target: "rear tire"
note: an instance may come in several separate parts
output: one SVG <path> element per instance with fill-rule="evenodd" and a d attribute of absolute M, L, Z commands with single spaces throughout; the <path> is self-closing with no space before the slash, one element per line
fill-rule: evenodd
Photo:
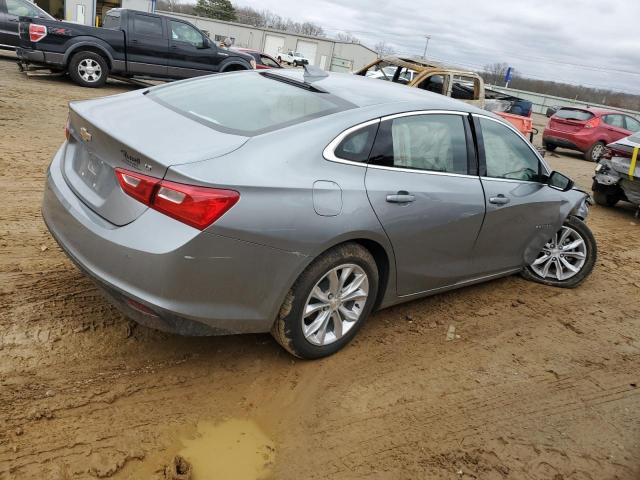
<path fill-rule="evenodd" d="M 103 86 L 106 82 L 109 72 L 108 64 L 104 57 L 96 53 L 89 51 L 81 51 L 73 55 L 68 66 L 68 72 L 73 81 L 81 86 L 91 88 L 98 88 Z"/>
<path fill-rule="evenodd" d="M 379 280 L 377 267 L 374 259 L 369 251 L 356 243 L 346 243 L 327 251 L 311 263 L 300 276 L 287 295 L 271 332 L 276 341 L 294 356 L 306 359 L 314 359 L 328 356 L 338 351 L 350 342 L 372 311 L 377 296 Z"/>
<path fill-rule="evenodd" d="M 565 221 L 561 229 L 545 246 L 534 263 L 523 270 L 522 276 L 526 279 L 547 285 L 564 288 L 574 288 L 584 281 L 591 273 L 597 258 L 597 246 L 595 238 L 587 225 L 576 217 L 569 217 Z M 558 276 L 558 269 L 562 273 Z M 563 237 L 565 231 L 567 235 Z M 578 269 L 574 273 L 573 269 Z M 557 241 L 558 245 L 553 243 Z"/>
<path fill-rule="evenodd" d="M 604 142 L 600 141 L 595 143 L 590 147 L 588 151 L 584 153 L 584 158 L 589 161 L 598 162 L 604 153 L 605 147 Z"/>
<path fill-rule="evenodd" d="M 593 198 L 596 204 L 607 207 L 613 207 L 619 202 L 620 198 L 618 195 L 605 194 L 605 193 L 597 191 L 593 191 Z"/>

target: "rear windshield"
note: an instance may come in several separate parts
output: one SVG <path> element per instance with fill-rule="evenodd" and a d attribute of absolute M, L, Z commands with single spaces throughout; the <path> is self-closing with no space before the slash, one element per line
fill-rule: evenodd
<path fill-rule="evenodd" d="M 638 132 L 629 137 L 629 140 L 636 143 L 640 143 L 640 132 Z"/>
<path fill-rule="evenodd" d="M 556 112 L 555 116 L 558 118 L 574 120 L 583 121 L 587 121 L 594 117 L 593 113 L 583 110 L 562 108 Z"/>
<path fill-rule="evenodd" d="M 217 75 L 161 87 L 150 91 L 148 97 L 173 110 L 213 128 L 228 133 L 251 136 L 271 131 L 350 108 L 352 104 L 330 94 L 310 90 L 303 84 L 295 84 L 285 78 L 273 74 L 241 73 Z"/>

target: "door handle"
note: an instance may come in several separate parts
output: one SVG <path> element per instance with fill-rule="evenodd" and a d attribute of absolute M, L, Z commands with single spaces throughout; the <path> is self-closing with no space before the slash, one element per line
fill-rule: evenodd
<path fill-rule="evenodd" d="M 490 197 L 489 200 L 490 203 L 498 205 L 504 205 L 509 203 L 510 199 L 506 197 L 502 194 L 500 194 L 496 197 Z"/>
<path fill-rule="evenodd" d="M 415 201 L 415 196 L 410 194 L 406 191 L 398 191 L 397 194 L 391 194 L 386 196 L 386 201 L 390 203 L 409 203 Z"/>
<path fill-rule="evenodd" d="M 18 23 L 19 21 L 19 19 L 17 18 L 9 18 L 9 20 L 7 21 L 14 23 Z"/>

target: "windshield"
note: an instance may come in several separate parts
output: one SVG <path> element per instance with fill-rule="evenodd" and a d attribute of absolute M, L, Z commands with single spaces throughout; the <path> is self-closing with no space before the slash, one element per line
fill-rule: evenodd
<path fill-rule="evenodd" d="M 566 119 L 570 120 L 587 121 L 595 116 L 590 112 L 583 110 L 566 108 L 562 108 L 556 112 L 555 116 L 558 118 Z"/>
<path fill-rule="evenodd" d="M 330 94 L 311 91 L 305 84 L 295 85 L 295 81 L 275 74 L 261 74 L 250 72 L 235 73 L 212 76 L 165 86 L 150 90 L 147 96 L 166 107 L 212 128 L 229 133 L 249 136 L 271 131 L 350 108 L 351 104 Z"/>

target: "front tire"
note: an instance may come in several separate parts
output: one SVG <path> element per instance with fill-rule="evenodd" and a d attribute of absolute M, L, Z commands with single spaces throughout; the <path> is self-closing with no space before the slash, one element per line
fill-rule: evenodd
<path fill-rule="evenodd" d="M 351 341 L 371 313 L 377 297 L 379 281 L 378 270 L 374 259 L 369 251 L 356 243 L 347 243 L 327 251 L 311 263 L 300 276 L 288 293 L 271 333 L 279 344 L 296 357 L 307 359 L 314 359 L 328 356 L 338 351 Z"/>
<path fill-rule="evenodd" d="M 106 60 L 100 55 L 96 53 L 88 51 L 82 51 L 73 55 L 68 66 L 68 72 L 71 78 L 78 84 L 83 87 L 94 88 L 102 87 L 106 82 L 109 72 L 109 68 Z"/>
<path fill-rule="evenodd" d="M 545 150 L 552 152 L 556 150 L 557 149 L 557 145 L 545 142 L 544 145 L 543 144 Z"/>
<path fill-rule="evenodd" d="M 584 153 L 584 158 L 589 161 L 595 162 L 597 163 L 605 152 L 605 143 L 600 141 L 595 143 L 590 147 L 588 151 Z"/>
<path fill-rule="evenodd" d="M 585 223 L 576 217 L 568 217 L 562 227 L 544 247 L 534 262 L 525 268 L 522 274 L 524 278 L 543 284 L 564 288 L 574 288 L 584 281 L 591 273 L 597 258 L 597 244 L 591 231 Z"/>

